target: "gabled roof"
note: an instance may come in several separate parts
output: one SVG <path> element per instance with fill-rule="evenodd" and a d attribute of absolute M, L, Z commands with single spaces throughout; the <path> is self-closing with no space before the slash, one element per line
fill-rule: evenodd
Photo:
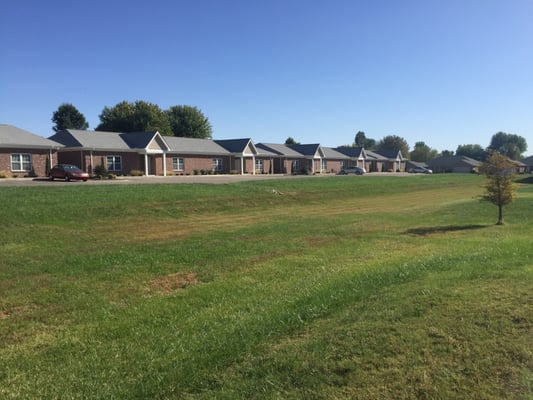
<path fill-rule="evenodd" d="M 0 147 L 19 148 L 47 148 L 62 147 L 60 144 L 27 131 L 11 125 L 0 124 Z"/>
<path fill-rule="evenodd" d="M 50 137 L 49 139 L 60 143 L 69 148 L 102 149 L 127 151 L 131 149 L 121 136 L 121 133 L 115 132 L 91 131 L 67 129 L 68 130 L 63 130 Z"/>
<path fill-rule="evenodd" d="M 428 166 L 427 162 L 419 162 L 408 160 L 406 160 L 406 166 L 409 167 L 422 167 L 427 168 Z"/>
<path fill-rule="evenodd" d="M 224 148 L 231 153 L 238 154 L 257 154 L 257 150 L 255 146 L 250 138 L 245 138 L 241 139 L 235 139 L 219 140 L 215 140 L 215 142 Z"/>
<path fill-rule="evenodd" d="M 384 161 L 385 160 L 389 160 L 389 158 L 382 155 L 374 151 L 366 150 L 366 152 L 365 152 L 368 159 L 380 160 Z"/>
<path fill-rule="evenodd" d="M 301 158 L 305 156 L 303 154 L 293 149 L 287 145 L 283 144 L 260 143 L 256 145 L 257 148 L 271 152 L 279 156 L 283 156 L 295 158 Z"/>
<path fill-rule="evenodd" d="M 204 139 L 170 136 L 164 136 L 165 142 L 169 145 L 170 149 L 169 151 L 175 153 L 213 155 L 228 155 L 231 153 L 214 141 L 209 139 Z"/>
<path fill-rule="evenodd" d="M 170 148 L 162 136 L 157 132 L 137 132 L 121 133 L 120 135 L 129 148 L 136 149 L 147 149 L 149 148 L 156 149 L 154 148 L 167 150 Z"/>
<path fill-rule="evenodd" d="M 533 156 L 530 156 L 522 160 L 523 163 L 528 166 L 533 166 Z"/>
<path fill-rule="evenodd" d="M 280 153 L 275 151 L 274 150 L 267 147 L 260 143 L 259 143 L 255 145 L 257 152 L 257 156 L 264 157 L 273 157 L 280 156 Z"/>
<path fill-rule="evenodd" d="M 298 152 L 307 157 L 314 157 L 318 156 L 319 157 L 323 156 L 323 155 L 320 144 L 290 144 L 292 145 L 288 145 L 288 147 Z"/>
<path fill-rule="evenodd" d="M 442 156 L 428 161 L 428 166 L 432 167 L 449 168 L 460 165 L 469 165 L 473 167 L 478 167 L 483 163 L 481 162 L 466 156 Z"/>
<path fill-rule="evenodd" d="M 133 132 L 125 133 L 98 131 L 91 131 L 67 129 L 59 132 L 49 138 L 49 139 L 60 143 L 69 148 L 77 148 L 101 150 L 129 151 L 143 149 L 162 150 L 160 149 L 168 150 L 168 145 L 163 138 L 158 132 Z"/>
<path fill-rule="evenodd" d="M 403 160 L 403 156 L 400 150 L 374 150 L 373 153 L 375 153 L 387 159 L 392 160 Z"/>
<path fill-rule="evenodd" d="M 325 147 L 321 147 L 323 152 L 326 159 L 344 159 L 348 160 L 351 158 L 346 154 L 340 152 L 338 148 L 334 149 L 335 148 Z"/>
<path fill-rule="evenodd" d="M 365 151 L 363 147 L 354 147 L 340 146 L 342 147 L 337 147 L 335 150 L 351 158 L 357 158 L 355 159 L 363 158 L 363 159 L 367 158 L 367 151 Z"/>

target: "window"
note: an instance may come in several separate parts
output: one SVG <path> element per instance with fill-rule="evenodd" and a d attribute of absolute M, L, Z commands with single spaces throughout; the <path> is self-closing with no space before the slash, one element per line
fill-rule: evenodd
<path fill-rule="evenodd" d="M 107 167 L 108 171 L 121 171 L 122 167 L 121 156 L 107 156 Z"/>
<path fill-rule="evenodd" d="M 31 160 L 31 154 L 25 154 L 13 153 L 15 154 L 11 154 L 11 170 L 14 171 L 29 171 L 32 169 Z"/>
<path fill-rule="evenodd" d="M 323 159 L 321 159 L 321 172 L 323 171 L 327 171 L 327 160 Z"/>
<path fill-rule="evenodd" d="M 263 172 L 264 170 L 264 160 L 260 159 L 256 159 L 255 166 L 256 171 Z"/>
<path fill-rule="evenodd" d="M 172 166 L 173 170 L 178 171 L 184 171 L 184 158 L 174 157 L 172 159 Z"/>
<path fill-rule="evenodd" d="M 293 160 L 291 164 L 291 173 L 298 172 L 300 168 L 299 165 L 299 160 Z"/>
<path fill-rule="evenodd" d="M 222 170 L 222 159 L 217 158 L 212 160 L 212 170 L 215 172 L 221 172 Z"/>

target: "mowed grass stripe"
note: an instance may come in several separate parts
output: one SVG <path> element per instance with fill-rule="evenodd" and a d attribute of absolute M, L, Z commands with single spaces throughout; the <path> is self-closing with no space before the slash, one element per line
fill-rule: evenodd
<path fill-rule="evenodd" d="M 121 237 L 114 243 L 90 244 L 87 253 L 64 253 L 82 247 L 74 235 L 74 245 L 56 243 L 60 250 L 38 243 L 49 255 L 10 282 L 1 303 L 13 312 L 3 320 L 0 336 L 8 339 L 0 354 L 6 367 L 0 377 L 2 394 L 27 398 L 88 397 L 117 398 L 377 398 L 433 398 L 444 392 L 447 397 L 476 398 L 476 393 L 493 394 L 491 398 L 518 398 L 526 393 L 531 380 L 530 355 L 531 312 L 523 295 L 531 289 L 531 266 L 528 243 L 523 234 L 532 232 L 517 216 L 527 211 L 528 202 L 519 202 L 509 213 L 510 225 L 494 228 L 494 210 L 474 200 L 479 180 L 435 177 L 437 183 L 425 179 L 409 180 L 410 190 L 398 190 L 390 180 L 377 180 L 373 193 L 367 185 L 365 195 L 356 199 L 352 180 L 320 180 L 320 190 L 310 201 L 300 194 L 318 190 L 318 182 L 292 182 L 274 197 L 267 185 L 229 186 L 228 203 L 217 205 L 216 211 L 199 205 L 191 216 L 165 212 L 170 208 L 182 209 L 170 199 L 168 188 L 162 188 L 161 199 L 139 199 L 139 210 L 120 211 L 116 224 L 121 224 L 125 216 L 154 227 L 161 223 L 188 218 L 192 233 L 185 237 L 174 236 L 146 243 L 137 240 L 143 233 L 130 227 L 134 241 Z M 158 291 L 155 285 L 165 278 L 186 278 L 192 271 L 199 279 L 173 291 Z M 57 226 L 71 229 L 76 216 L 68 213 Z M 160 205 L 164 211 L 145 210 L 150 200 Z M 476 332 L 484 326 L 490 333 L 477 339 Z M 240 191 L 239 202 L 250 206 L 233 208 Z M 38 293 L 25 291 L 32 282 Z M 490 354 L 491 364 L 478 358 Z M 364 212 L 350 209 L 362 203 Z M 442 185 L 455 188 L 451 195 Z M 248 202 L 251 192 L 259 197 Z"/>

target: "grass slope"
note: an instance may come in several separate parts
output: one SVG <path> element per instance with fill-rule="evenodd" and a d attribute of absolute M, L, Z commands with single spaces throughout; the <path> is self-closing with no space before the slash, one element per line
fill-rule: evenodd
<path fill-rule="evenodd" d="M 521 184 L 517 201 L 505 209 L 506 226 L 495 226 L 497 208 L 477 200 L 483 178 L 475 176 L 437 175 L 405 177 L 335 177 L 255 182 L 227 185 L 139 185 L 3 188 L 0 215 L 4 227 L 0 239 L 0 398 L 52 398 L 270 399 L 344 399 L 410 398 L 533 399 L 533 264 L 531 256 L 533 185 Z"/>

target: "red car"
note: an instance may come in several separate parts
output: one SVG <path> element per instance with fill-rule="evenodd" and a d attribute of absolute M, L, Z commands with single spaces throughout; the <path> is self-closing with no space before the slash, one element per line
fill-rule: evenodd
<path fill-rule="evenodd" d="M 55 178 L 62 179 L 66 181 L 75 180 L 80 180 L 87 181 L 89 178 L 89 174 L 83 171 L 76 166 L 68 164 L 58 164 L 52 168 L 49 172 L 49 179 L 54 180 Z"/>

